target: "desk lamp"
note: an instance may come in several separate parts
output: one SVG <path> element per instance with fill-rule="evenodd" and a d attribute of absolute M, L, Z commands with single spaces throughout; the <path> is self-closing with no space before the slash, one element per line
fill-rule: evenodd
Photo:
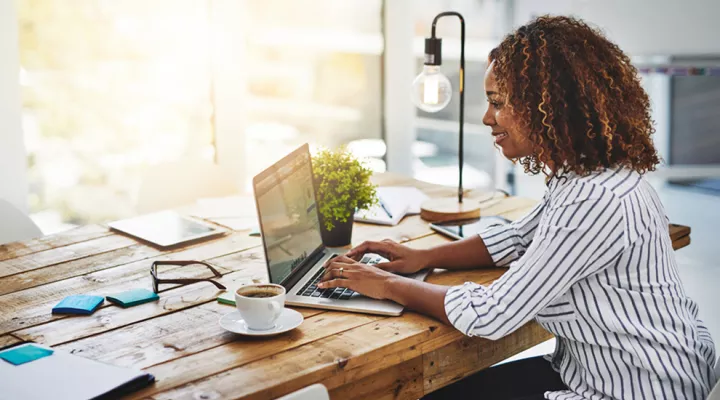
<path fill-rule="evenodd" d="M 463 132 L 464 124 L 464 80 L 465 57 L 464 53 L 465 43 L 465 24 L 463 16 L 456 12 L 444 12 L 437 15 L 432 22 L 431 38 L 425 38 L 425 54 L 423 71 L 414 79 L 412 91 L 412 100 L 417 107 L 426 112 L 438 112 L 448 105 L 452 96 L 452 88 L 449 79 L 439 71 L 442 60 L 442 54 L 441 49 L 442 39 L 436 37 L 436 25 L 439 19 L 446 16 L 457 16 L 461 24 L 461 46 L 459 84 L 460 107 L 459 116 L 459 148 L 458 161 L 459 177 L 457 198 L 443 198 L 427 200 L 421 207 L 421 217 L 426 220 L 435 222 L 476 218 L 480 217 L 480 208 L 478 202 L 463 202 L 463 190 L 464 136 Z"/>

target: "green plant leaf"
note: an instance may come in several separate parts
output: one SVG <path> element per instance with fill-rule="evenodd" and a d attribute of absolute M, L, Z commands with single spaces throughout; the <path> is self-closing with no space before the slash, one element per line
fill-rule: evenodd
<path fill-rule="evenodd" d="M 358 210 L 368 209 L 377 203 L 376 185 L 371 183 L 372 171 L 366 167 L 345 148 L 342 147 L 336 150 L 322 149 L 312 159 L 312 163 L 319 211 L 327 230 L 331 231 L 334 227 L 334 222 L 345 222 Z"/>

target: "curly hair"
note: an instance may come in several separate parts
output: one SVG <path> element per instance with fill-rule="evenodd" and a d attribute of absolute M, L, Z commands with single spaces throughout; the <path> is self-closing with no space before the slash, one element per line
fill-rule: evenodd
<path fill-rule="evenodd" d="M 651 136 L 655 131 L 650 115 L 649 98 L 641 86 L 637 70 L 631 63 L 628 56 L 600 32 L 578 19 L 561 16 L 541 16 L 506 36 L 499 46 L 491 51 L 490 56 L 500 92 L 507 96 L 507 103 L 513 112 L 528 128 L 527 134 L 533 148 L 532 155 L 521 159 L 525 172 L 535 174 L 544 171 L 545 166 L 553 166 L 582 175 L 604 168 L 623 166 L 641 173 L 654 170 L 659 161 Z"/>

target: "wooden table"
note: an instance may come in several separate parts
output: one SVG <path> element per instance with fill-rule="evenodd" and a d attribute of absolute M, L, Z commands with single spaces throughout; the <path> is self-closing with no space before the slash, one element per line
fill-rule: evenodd
<path fill-rule="evenodd" d="M 149 268 L 154 259 L 186 259 L 207 260 L 220 267 L 223 277 L 219 280 L 229 287 L 268 279 L 260 239 L 239 231 L 215 240 L 164 252 L 93 224 L 56 235 L 0 246 L 0 348 L 24 341 L 34 341 L 108 363 L 146 370 L 156 376 L 158 382 L 132 397 L 161 399 L 274 398 L 319 381 L 325 385 L 334 399 L 359 398 L 417 398 L 548 339 L 552 336 L 533 321 L 499 341 L 465 337 L 453 328 L 411 311 L 400 317 L 385 317 L 299 308 L 306 320 L 297 330 L 269 339 L 253 339 L 230 334 L 217 325 L 219 317 L 233 309 L 215 301 L 220 292 L 211 284 L 202 283 L 185 286 L 163 286 L 160 301 L 126 309 L 107 304 L 90 316 L 53 316 L 50 309 L 65 296 L 78 293 L 106 295 L 134 288 L 151 288 Z M 431 230 L 418 216 L 409 217 L 396 227 L 356 224 L 353 241 L 388 238 L 422 249 L 448 241 Z M 504 268 L 457 272 L 435 271 L 427 281 L 449 285 L 471 281 L 488 284 L 503 274 Z M 502 215 L 511 219 L 521 216 L 535 203 L 531 200 L 498 195 L 484 206 L 483 215 Z M 453 195 L 454 190 L 409 180 L 396 175 L 386 174 L 375 177 L 383 185 L 415 185 L 432 196 Z M 680 238 L 675 230 L 675 246 L 685 246 L 690 236 Z"/>

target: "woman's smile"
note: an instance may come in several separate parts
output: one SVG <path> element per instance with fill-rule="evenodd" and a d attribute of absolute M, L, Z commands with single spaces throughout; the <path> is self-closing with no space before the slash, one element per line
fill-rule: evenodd
<path fill-rule="evenodd" d="M 505 140 L 508 136 L 507 132 L 493 132 L 492 134 L 495 140 L 495 143 L 499 145 Z"/>

